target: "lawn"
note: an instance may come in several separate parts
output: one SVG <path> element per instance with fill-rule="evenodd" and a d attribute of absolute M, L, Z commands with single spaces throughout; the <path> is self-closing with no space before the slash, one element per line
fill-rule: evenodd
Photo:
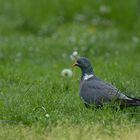
<path fill-rule="evenodd" d="M 66 139 L 73 140 L 106 139 L 127 140 L 131 139 L 140 140 L 140 107 L 136 108 L 129 108 L 118 111 L 113 110 L 107 107 L 93 110 L 85 108 L 80 99 L 78 94 L 79 90 L 79 84 L 81 72 L 78 68 L 72 68 L 73 62 L 70 57 L 73 51 L 77 51 L 82 56 L 88 57 L 91 61 L 96 75 L 115 86 L 121 91 L 130 96 L 140 98 L 140 75 L 139 71 L 140 67 L 140 34 L 139 30 L 140 18 L 140 8 L 137 0 L 124 1 L 120 0 L 117 1 L 113 0 L 110 2 L 106 0 L 97 2 L 90 0 L 86 1 L 82 0 L 59 0 L 61 1 L 53 0 L 52 1 L 46 0 L 35 1 L 33 0 L 0 0 L 0 139 L 12 140 L 19 139 L 38 139 L 61 140 Z M 65 78 L 61 76 L 61 71 L 65 68 L 72 69 L 74 75 L 70 78 Z"/>

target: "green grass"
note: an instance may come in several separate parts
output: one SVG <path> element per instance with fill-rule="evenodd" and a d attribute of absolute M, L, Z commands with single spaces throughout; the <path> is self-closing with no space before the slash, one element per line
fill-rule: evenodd
<path fill-rule="evenodd" d="M 122 91 L 131 96 L 140 98 L 140 75 L 139 71 L 140 65 L 140 45 L 138 25 L 140 20 L 138 12 L 139 8 L 135 0 L 126 3 L 120 0 L 116 4 L 115 0 L 109 3 L 108 1 L 103 2 L 85 1 L 76 1 L 72 0 L 62 1 L 48 1 L 42 0 L 39 2 L 31 0 L 30 1 L 24 0 L 19 1 L 15 0 L 0 0 L 0 133 L 0 139 L 47 139 L 56 140 L 68 139 L 72 140 L 105 139 L 122 139 L 126 140 L 133 139 L 140 140 L 140 108 L 130 108 L 120 111 L 116 111 L 106 107 L 98 110 L 92 110 L 85 108 L 80 99 L 78 93 L 79 88 L 80 70 L 72 68 L 73 61 L 70 58 L 71 53 L 75 50 L 79 52 L 81 56 L 85 56 L 89 58 L 93 64 L 96 75 L 108 82 L 110 82 Z M 61 76 L 61 71 L 65 68 L 71 68 L 73 71 L 73 78 L 66 79 Z M 99 11 L 100 5 L 107 5 L 112 10 L 108 13 L 104 14 Z M 98 19 L 96 25 L 93 21 L 94 17 Z M 69 84 L 69 92 L 67 92 L 67 84 Z M 47 113 L 51 117 L 45 117 Z"/>

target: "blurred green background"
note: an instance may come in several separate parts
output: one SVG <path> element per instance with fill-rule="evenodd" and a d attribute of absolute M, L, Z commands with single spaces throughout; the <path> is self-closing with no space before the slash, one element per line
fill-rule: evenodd
<path fill-rule="evenodd" d="M 89 110 L 85 108 L 78 95 L 79 87 L 79 81 L 81 73 L 79 69 L 72 69 L 73 61 L 69 58 L 73 51 L 77 51 L 82 56 L 87 56 L 91 61 L 94 67 L 95 74 L 104 80 L 114 85 L 121 91 L 133 97 L 140 97 L 140 45 L 140 0 L 53 0 L 0 0 L 0 132 L 0 139 L 30 139 L 46 139 L 46 136 L 51 139 L 61 140 L 64 139 L 76 140 L 95 139 L 104 139 L 107 134 L 107 139 L 119 139 L 123 138 L 129 140 L 140 138 L 140 125 L 139 108 L 135 109 L 133 108 L 117 112 L 107 108 L 100 110 Z M 65 79 L 61 75 L 61 71 L 65 68 L 71 68 L 74 76 L 70 79 Z M 69 85 L 69 94 L 66 95 L 67 81 Z M 50 115 L 47 119 L 46 113 Z M 42 107 L 46 109 L 45 112 Z"/>
<path fill-rule="evenodd" d="M 56 0 L 39 0 L 41 1 L 35 0 L 0 0 L 0 35 L 4 35 L 16 33 L 29 33 L 33 34 L 38 35 L 42 34 L 46 36 L 51 34 L 51 33 L 56 31 L 58 28 L 64 24 L 72 23 L 79 24 L 87 24 L 91 26 L 107 28 L 115 27 L 124 29 L 128 31 L 133 31 L 136 35 L 140 35 L 139 31 L 140 19 L 140 0 L 131 0 L 127 1 L 117 0 L 97 0 L 99 1 L 93 0 Z"/>

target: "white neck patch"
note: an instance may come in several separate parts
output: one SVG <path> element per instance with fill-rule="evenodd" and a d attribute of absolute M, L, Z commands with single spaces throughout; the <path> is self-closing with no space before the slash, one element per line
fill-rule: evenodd
<path fill-rule="evenodd" d="M 85 80 L 87 80 L 94 76 L 93 74 L 87 75 L 89 74 L 84 74 L 86 75 L 82 78 Z"/>

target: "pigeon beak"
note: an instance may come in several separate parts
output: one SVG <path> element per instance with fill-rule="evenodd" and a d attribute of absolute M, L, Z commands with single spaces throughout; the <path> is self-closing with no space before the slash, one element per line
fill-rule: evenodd
<path fill-rule="evenodd" d="M 78 66 L 80 65 L 78 63 L 74 63 L 73 66 L 73 67 Z"/>

